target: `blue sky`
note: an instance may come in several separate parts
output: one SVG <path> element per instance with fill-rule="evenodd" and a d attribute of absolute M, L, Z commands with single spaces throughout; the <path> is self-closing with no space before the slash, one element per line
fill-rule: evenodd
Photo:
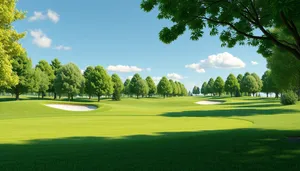
<path fill-rule="evenodd" d="M 157 19 L 157 10 L 147 14 L 141 10 L 139 0 L 130 1 L 118 0 L 103 1 L 95 0 L 76 1 L 72 0 L 20 0 L 17 5 L 18 9 L 27 11 L 27 18 L 14 24 L 15 28 L 20 32 L 27 31 L 27 36 L 21 42 L 26 49 L 34 64 L 43 59 L 50 61 L 56 57 L 64 64 L 71 62 L 76 63 L 80 69 L 84 69 L 90 65 L 99 65 L 116 71 L 124 79 L 135 74 L 135 72 L 123 72 L 126 71 L 138 71 L 144 77 L 149 76 L 156 77 L 167 76 L 169 73 L 170 78 L 176 77 L 190 89 L 195 85 L 201 86 L 202 83 L 210 78 L 220 76 L 224 79 L 231 73 L 236 75 L 240 73 L 251 72 L 255 72 L 261 76 L 266 69 L 266 60 L 259 54 L 257 54 L 255 47 L 243 46 L 237 46 L 233 48 L 222 48 L 220 40 L 217 36 L 213 37 L 209 36 L 208 32 L 198 41 L 190 41 L 188 32 L 172 43 L 167 45 L 160 41 L 158 35 L 159 31 L 165 26 L 172 25 L 169 21 Z M 206 71 L 200 73 L 195 70 L 197 67 Z M 253 65 L 250 61 L 257 62 L 257 65 Z M 119 67 L 116 65 L 121 65 L 126 67 Z M 110 75 L 115 71 L 109 71 Z M 194 64 L 192 69 L 190 64 Z M 228 59 L 223 61 L 219 59 Z M 210 60 L 207 56 L 211 56 Z M 186 65 L 190 66 L 188 69 Z"/>

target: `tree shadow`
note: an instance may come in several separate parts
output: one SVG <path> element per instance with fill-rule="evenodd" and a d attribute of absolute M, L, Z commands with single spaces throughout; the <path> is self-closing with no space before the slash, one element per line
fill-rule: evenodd
<path fill-rule="evenodd" d="M 172 112 L 162 114 L 162 116 L 173 117 L 223 117 L 242 116 L 262 115 L 267 115 L 286 114 L 295 113 L 299 112 L 298 110 L 286 109 L 276 109 L 278 108 L 272 109 L 258 109 L 236 108 L 238 109 L 228 110 L 206 110 L 192 111 Z"/>
<path fill-rule="evenodd" d="M 281 107 L 284 105 L 278 104 L 270 103 L 272 104 L 261 104 L 247 105 L 236 106 L 236 107 L 241 108 L 272 108 L 277 107 Z"/>
<path fill-rule="evenodd" d="M 56 171 L 63 171 L 70 170 L 74 171 L 89 170 L 93 171 L 98 170 L 173 170 L 206 170 L 229 171 L 241 170 L 246 171 L 260 170 L 269 171 L 280 170 L 299 171 L 300 167 L 299 163 L 300 159 L 300 143 L 289 141 L 287 137 L 292 136 L 299 135 L 300 131 L 287 131 L 271 130 L 249 129 L 238 129 L 236 130 L 210 131 L 192 132 L 160 133 L 154 136 L 146 135 L 140 135 L 132 136 L 116 139 L 101 137 L 76 137 L 45 140 L 35 140 L 29 141 L 25 144 L 0 144 L 0 171 L 7 171 L 18 170 L 27 171 L 31 170 Z"/>

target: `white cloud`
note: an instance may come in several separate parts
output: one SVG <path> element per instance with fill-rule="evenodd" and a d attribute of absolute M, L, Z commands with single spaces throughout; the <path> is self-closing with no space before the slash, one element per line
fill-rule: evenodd
<path fill-rule="evenodd" d="M 258 65 L 258 62 L 255 61 L 251 61 L 251 64 L 254 65 Z"/>
<path fill-rule="evenodd" d="M 228 69 L 239 68 L 243 68 L 247 65 L 240 59 L 241 58 L 235 57 L 231 54 L 227 52 L 223 52 L 225 53 L 220 53 L 215 55 L 211 55 L 206 59 L 202 60 L 198 63 L 194 63 L 189 65 L 184 66 L 187 68 L 195 69 L 197 72 L 201 73 L 205 72 L 205 68 L 215 68 Z"/>
<path fill-rule="evenodd" d="M 48 18 L 53 22 L 56 23 L 58 22 L 60 18 L 59 14 L 49 9 L 47 13 Z"/>
<path fill-rule="evenodd" d="M 29 17 L 28 21 L 29 20 L 31 22 L 39 20 L 44 20 L 48 19 L 55 23 L 57 23 L 60 19 L 60 15 L 54 11 L 49 9 L 48 8 L 47 14 L 45 14 L 42 12 L 35 11 L 33 16 Z"/>
<path fill-rule="evenodd" d="M 167 73 L 167 77 L 170 79 L 175 80 L 179 81 L 177 80 L 182 80 L 184 77 L 178 74 L 174 73 L 170 73 L 168 75 Z"/>
<path fill-rule="evenodd" d="M 60 45 L 58 46 L 57 46 L 53 49 L 60 50 L 66 50 L 67 51 L 73 49 L 71 47 L 67 46 Z"/>
<path fill-rule="evenodd" d="M 135 66 L 118 65 L 115 66 L 111 65 L 107 67 L 108 72 L 109 71 L 120 72 L 140 72 L 144 69 L 139 68 Z"/>
<path fill-rule="evenodd" d="M 195 69 L 196 71 L 196 72 L 200 73 L 204 73 L 205 71 L 206 70 L 202 68 L 200 64 L 201 63 L 194 63 L 192 64 L 184 66 L 187 68 Z"/>
<path fill-rule="evenodd" d="M 52 40 L 49 38 L 39 29 L 40 30 L 32 30 L 30 33 L 33 38 L 33 44 L 37 45 L 39 47 L 43 48 L 47 48 L 51 47 Z"/>
<path fill-rule="evenodd" d="M 34 15 L 28 18 L 30 19 L 27 19 L 31 22 L 38 20 L 43 20 L 47 19 L 47 16 L 46 16 L 41 12 L 34 11 Z"/>

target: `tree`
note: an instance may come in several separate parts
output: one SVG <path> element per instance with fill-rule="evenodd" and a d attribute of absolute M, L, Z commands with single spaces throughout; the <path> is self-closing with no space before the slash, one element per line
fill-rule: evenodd
<path fill-rule="evenodd" d="M 207 92 L 207 82 L 205 82 L 202 84 L 201 91 L 201 95 L 202 93 L 205 97 L 208 93 Z"/>
<path fill-rule="evenodd" d="M 222 42 L 222 46 L 233 47 L 237 44 L 244 45 L 258 46 L 258 52 L 267 57 L 272 54 L 271 48 L 275 46 L 283 50 L 292 54 L 295 59 L 300 60 L 300 32 L 298 31 L 300 18 L 300 14 L 298 11 L 300 4 L 298 0 L 287 0 L 285 1 L 277 0 L 203 0 L 199 1 L 195 0 L 187 0 L 182 3 L 182 0 L 174 0 L 170 1 L 162 0 L 142 0 L 141 7 L 144 11 L 149 12 L 158 6 L 159 11 L 158 18 L 170 20 L 174 25 L 169 28 L 164 26 L 159 35 L 161 40 L 165 43 L 170 43 L 175 40 L 188 29 L 191 31 L 191 40 L 197 40 L 202 37 L 207 27 L 210 29 L 210 35 L 219 35 Z M 288 42 L 278 37 L 276 32 L 272 32 L 269 28 L 278 28 L 292 38 L 293 41 Z"/>
<path fill-rule="evenodd" d="M 157 89 L 155 84 L 153 80 L 149 75 L 146 79 L 146 80 L 149 90 L 148 96 L 151 97 L 155 94 L 157 93 Z"/>
<path fill-rule="evenodd" d="M 214 85 L 214 79 L 212 78 L 211 77 L 207 85 L 207 93 L 212 95 L 215 96 Z"/>
<path fill-rule="evenodd" d="M 179 82 L 175 81 L 176 88 L 177 90 L 177 94 L 175 95 L 181 96 L 182 92 L 181 87 Z"/>
<path fill-rule="evenodd" d="M 250 74 L 255 78 L 257 83 L 258 87 L 255 93 L 261 92 L 263 85 L 262 81 L 259 76 L 255 73 Z"/>
<path fill-rule="evenodd" d="M 95 69 L 91 66 L 88 66 L 84 72 L 83 77 L 84 75 L 85 81 L 84 90 L 85 92 L 89 97 L 90 100 L 91 98 L 94 93 L 94 92 L 92 84 L 92 74 L 94 70 Z"/>
<path fill-rule="evenodd" d="M 59 95 L 60 96 L 63 94 L 67 94 L 68 98 L 68 100 L 73 100 L 74 95 L 75 95 L 79 94 L 82 84 L 82 83 L 84 80 L 84 79 L 79 68 L 74 64 L 72 62 L 61 67 L 62 68 L 58 70 L 56 77 L 54 80 L 54 83 L 55 93 L 56 91 Z"/>
<path fill-rule="evenodd" d="M 269 97 L 269 93 L 275 92 L 273 93 L 277 92 L 277 89 L 272 77 L 272 73 L 271 70 L 268 70 L 263 74 L 262 79 L 263 84 L 262 91 L 262 92 L 266 93 L 267 97 Z"/>
<path fill-rule="evenodd" d="M 251 95 L 250 93 L 249 95 L 248 90 L 245 84 L 243 83 L 245 83 L 244 79 L 249 75 L 251 74 L 248 72 L 247 71 L 244 75 L 242 80 L 240 84 L 241 92 L 245 93 L 246 96 L 247 94 L 248 93 L 248 97 L 249 96 L 251 96 Z"/>
<path fill-rule="evenodd" d="M 126 81 L 124 83 L 124 94 L 129 96 L 130 94 L 130 79 L 126 79 Z"/>
<path fill-rule="evenodd" d="M 244 92 L 248 92 L 246 93 L 250 94 L 252 93 L 253 95 L 253 97 L 259 88 L 258 84 L 255 78 L 251 75 L 247 75 L 243 80 L 242 83 L 244 87 Z"/>
<path fill-rule="evenodd" d="M 225 91 L 230 93 L 230 94 L 232 98 L 234 92 L 235 94 L 238 90 L 239 92 L 239 88 L 240 86 L 238 80 L 233 74 L 230 74 L 227 78 L 226 82 L 225 83 Z"/>
<path fill-rule="evenodd" d="M 183 84 L 179 82 L 179 85 L 181 90 L 181 94 L 179 95 L 183 96 L 187 96 L 188 95 L 188 91 L 187 90 Z"/>
<path fill-rule="evenodd" d="M 42 98 L 43 99 L 46 93 L 46 92 L 49 88 L 50 82 L 49 77 L 46 73 L 46 72 L 41 71 L 40 68 L 36 68 L 34 72 L 34 82 L 33 91 L 38 93 L 38 98 L 39 98 L 41 94 Z"/>
<path fill-rule="evenodd" d="M 121 79 L 120 78 L 117 74 L 113 74 L 111 78 L 112 79 L 113 89 L 113 94 L 112 99 L 116 101 L 120 101 L 121 99 L 122 92 L 124 88 L 124 86 Z"/>
<path fill-rule="evenodd" d="M 217 78 L 214 83 L 213 87 L 214 91 L 215 92 L 219 94 L 220 97 L 223 92 L 224 92 L 224 88 L 225 84 L 222 78 L 221 77 L 217 77 Z"/>
<path fill-rule="evenodd" d="M 33 75 L 32 62 L 30 58 L 28 58 L 26 54 L 24 54 L 19 56 L 14 56 L 12 59 L 12 71 L 18 76 L 19 80 L 18 84 L 14 86 L 11 86 L 10 89 L 11 93 L 15 95 L 17 101 L 18 99 L 19 101 L 19 96 L 24 93 L 29 92 L 27 91 L 33 88 L 33 84 L 32 77 Z"/>
<path fill-rule="evenodd" d="M 106 95 L 112 94 L 113 90 L 113 87 L 111 78 L 108 74 L 106 70 L 101 66 L 96 66 L 92 72 L 91 75 L 91 83 L 92 89 L 94 93 L 98 98 L 98 102 L 100 102 L 100 100 L 101 96 Z"/>
<path fill-rule="evenodd" d="M 7 88 L 12 87 L 16 87 L 19 81 L 18 77 L 14 71 L 13 73 L 13 67 L 11 63 L 13 57 L 19 56 L 23 56 L 25 54 L 25 50 L 24 50 L 19 42 L 25 35 L 25 33 L 20 34 L 16 31 L 12 25 L 13 22 L 24 19 L 25 17 L 25 13 L 16 9 L 17 0 L 2 0 L 0 3 L 0 40 L 0 87 L 5 87 Z M 24 83 L 18 84 L 20 85 Z"/>
<path fill-rule="evenodd" d="M 241 74 L 240 73 L 237 77 L 238 83 L 241 84 L 242 83 L 243 75 Z"/>
<path fill-rule="evenodd" d="M 171 88 L 168 95 L 171 96 L 173 96 L 174 92 L 176 86 L 174 81 L 171 79 L 169 79 L 169 81 Z"/>
<path fill-rule="evenodd" d="M 36 68 L 37 68 L 41 69 L 39 70 L 45 73 L 48 78 L 48 84 L 49 82 L 48 89 L 50 86 L 50 91 L 54 89 L 52 88 L 55 77 L 54 71 L 52 67 L 51 67 L 47 61 L 43 60 L 41 60 L 41 62 L 40 60 L 36 66 Z"/>
<path fill-rule="evenodd" d="M 272 78 L 275 84 L 277 89 L 276 95 L 278 98 L 278 92 L 283 91 L 287 91 L 291 90 L 296 91 L 300 100 L 300 63 L 297 59 L 293 58 L 292 54 L 287 53 L 277 48 L 272 49 L 274 52 L 272 56 L 268 58 L 267 59 L 268 64 L 267 65 L 270 70 L 271 68 L 272 74 Z"/>
<path fill-rule="evenodd" d="M 196 86 L 194 86 L 193 89 L 192 94 L 199 95 L 200 93 L 200 88 Z"/>
<path fill-rule="evenodd" d="M 62 66 L 60 61 L 56 58 L 53 60 L 52 59 L 50 66 L 51 64 L 52 69 L 54 72 L 55 79 L 59 70 Z M 55 90 L 54 85 L 54 81 L 53 79 L 53 84 L 50 88 L 50 89 L 54 94 L 54 99 L 58 98 L 57 97 L 57 92 Z"/>
<path fill-rule="evenodd" d="M 164 98 L 169 94 L 170 94 L 172 88 L 170 83 L 168 79 L 166 77 L 162 77 L 162 78 L 159 83 L 158 82 L 157 89 L 158 93 L 164 97 Z M 181 87 L 181 85 L 179 82 L 178 84 L 181 89 L 180 85 Z M 181 90 L 182 92 L 182 89 Z"/>
<path fill-rule="evenodd" d="M 139 86 L 141 90 L 141 94 L 142 96 L 143 97 L 147 96 L 149 93 L 149 88 L 147 83 L 146 80 L 141 80 L 138 82 L 138 86 Z"/>
<path fill-rule="evenodd" d="M 131 93 L 136 95 L 137 99 L 138 99 L 141 94 L 142 96 L 142 82 L 139 82 L 139 80 L 142 80 L 141 76 L 139 74 L 135 74 L 131 80 L 130 83 L 130 91 Z"/>

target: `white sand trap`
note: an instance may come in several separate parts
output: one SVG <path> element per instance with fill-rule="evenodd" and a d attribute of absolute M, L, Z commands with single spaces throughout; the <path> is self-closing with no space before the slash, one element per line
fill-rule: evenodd
<path fill-rule="evenodd" d="M 59 104 L 46 104 L 46 106 L 58 109 L 70 111 L 89 111 L 96 110 L 97 108 L 96 106 L 88 105 L 75 105 Z"/>
<path fill-rule="evenodd" d="M 214 105 L 221 104 L 224 102 L 210 101 L 198 101 L 200 102 L 196 102 L 196 104 L 203 105 Z"/>

